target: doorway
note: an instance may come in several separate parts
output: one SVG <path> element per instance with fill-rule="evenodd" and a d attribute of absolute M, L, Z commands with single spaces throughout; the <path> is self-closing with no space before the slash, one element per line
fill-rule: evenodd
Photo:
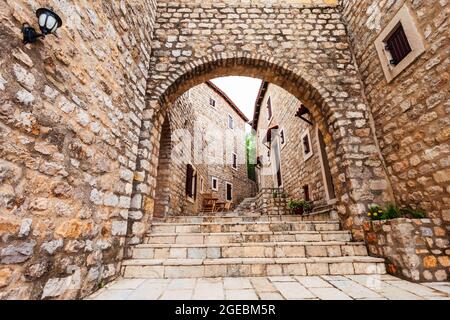
<path fill-rule="evenodd" d="M 155 201 L 154 218 L 164 218 L 168 212 L 170 207 L 170 181 L 171 177 L 170 173 L 171 159 L 171 134 L 170 125 L 168 117 L 166 117 L 162 127 L 160 142 L 159 158 L 157 172 Z"/>
<path fill-rule="evenodd" d="M 325 186 L 325 190 L 326 196 L 328 201 L 333 200 L 336 198 L 334 185 L 332 176 L 330 168 L 329 161 L 326 151 L 326 146 L 323 135 L 319 128 L 317 128 L 317 134 L 319 145 L 320 153 L 320 160 L 323 178 Z"/>

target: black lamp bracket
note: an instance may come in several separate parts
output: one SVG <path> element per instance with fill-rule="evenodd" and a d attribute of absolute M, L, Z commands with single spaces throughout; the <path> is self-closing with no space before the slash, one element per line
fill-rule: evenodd
<path fill-rule="evenodd" d="M 23 42 L 25 44 L 32 43 L 36 42 L 38 38 L 43 38 L 46 36 L 43 34 L 37 33 L 36 30 L 27 23 L 24 23 L 22 26 Z"/>

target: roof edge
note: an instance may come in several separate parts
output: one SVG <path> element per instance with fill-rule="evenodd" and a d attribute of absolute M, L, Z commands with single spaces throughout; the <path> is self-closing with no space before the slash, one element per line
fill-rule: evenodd
<path fill-rule="evenodd" d="M 269 83 L 268 82 L 263 80 L 260 87 L 255 103 L 253 118 L 252 123 L 251 121 L 252 129 L 256 131 L 258 126 L 258 123 L 259 115 L 262 103 L 267 92 Z"/>
<path fill-rule="evenodd" d="M 228 95 L 213 83 L 209 80 L 205 82 L 207 83 L 206 84 L 223 98 L 242 119 L 247 123 L 250 121 L 231 99 Z"/>

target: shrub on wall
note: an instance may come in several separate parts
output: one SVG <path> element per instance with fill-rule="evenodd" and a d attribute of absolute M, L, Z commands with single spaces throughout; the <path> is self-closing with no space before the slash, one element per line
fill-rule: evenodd
<path fill-rule="evenodd" d="M 369 208 L 369 212 L 367 213 L 368 217 L 372 220 L 390 220 L 398 218 L 422 219 L 428 217 L 425 211 L 419 208 L 418 209 L 414 209 L 408 206 L 408 207 L 399 208 L 393 204 L 387 204 L 384 209 L 378 205 L 374 205 Z"/>

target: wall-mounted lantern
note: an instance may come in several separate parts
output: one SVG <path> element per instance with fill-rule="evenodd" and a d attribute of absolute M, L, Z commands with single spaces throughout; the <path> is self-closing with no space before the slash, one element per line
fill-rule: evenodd
<path fill-rule="evenodd" d="M 307 123 L 312 126 L 314 125 L 313 122 L 305 118 L 306 115 L 310 115 L 310 111 L 302 104 L 298 111 L 297 110 L 296 117 L 298 117 Z"/>
<path fill-rule="evenodd" d="M 40 34 L 36 32 L 36 30 L 27 23 L 24 23 L 22 28 L 23 38 L 23 43 L 25 44 L 32 43 L 36 42 L 38 38 L 43 38 L 47 35 L 54 34 L 57 29 L 62 26 L 62 20 L 56 13 L 49 9 L 41 8 L 36 11 L 36 15 L 38 19 L 39 26 L 42 33 Z"/>

